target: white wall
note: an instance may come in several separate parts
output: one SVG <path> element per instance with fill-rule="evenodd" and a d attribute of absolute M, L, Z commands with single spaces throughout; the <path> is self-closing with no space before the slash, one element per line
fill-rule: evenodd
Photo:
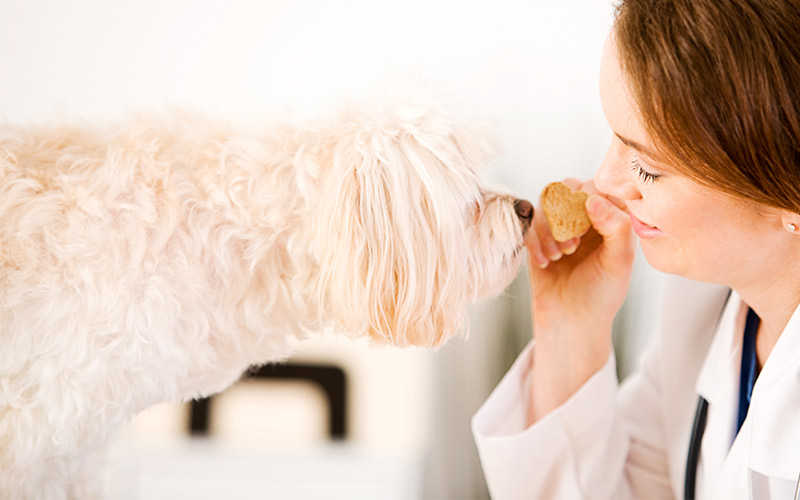
<path fill-rule="evenodd" d="M 506 149 L 487 174 L 496 182 L 510 185 L 522 195 L 534 200 L 545 183 L 568 176 L 588 178 L 601 160 L 610 135 L 605 126 L 597 94 L 598 57 L 611 20 L 611 0 L 495 0 L 491 1 L 435 0 L 378 1 L 374 0 L 199 0 L 143 0 L 124 2 L 101 0 L 4 0 L 0 5 L 0 115 L 13 122 L 43 121 L 58 115 L 93 118 L 114 116 L 133 109 L 179 105 L 216 113 L 268 118 L 292 113 L 305 118 L 330 109 L 346 98 L 358 99 L 389 90 L 399 94 L 408 86 L 426 88 L 454 104 L 460 113 L 493 122 Z M 525 278 L 520 279 L 504 299 L 474 309 L 472 338 L 467 343 L 458 340 L 435 354 L 412 352 L 396 353 L 361 351 L 349 361 L 360 376 L 355 437 L 369 446 L 387 442 L 425 450 L 431 464 L 426 496 L 433 498 L 477 497 L 486 495 L 469 433 L 469 418 L 530 334 Z"/>
<path fill-rule="evenodd" d="M 474 114 L 496 122 L 508 149 L 499 164 L 497 180 L 513 183 L 523 194 L 534 197 L 541 183 L 564 174 L 588 176 L 599 160 L 608 138 L 597 97 L 596 84 L 600 50 L 610 19 L 609 0 L 575 0 L 558 2 L 499 0 L 495 1 L 415 0 L 396 2 L 365 0 L 230 0 L 141 0 L 133 3 L 98 0 L 6 0 L 0 4 L 0 113 L 12 121 L 40 120 L 60 113 L 70 116 L 109 116 L 134 108 L 179 104 L 203 110 L 263 116 L 292 110 L 306 116 L 339 103 L 345 96 L 358 98 L 387 87 L 397 88 L 400 82 L 421 81 L 471 110 Z"/>

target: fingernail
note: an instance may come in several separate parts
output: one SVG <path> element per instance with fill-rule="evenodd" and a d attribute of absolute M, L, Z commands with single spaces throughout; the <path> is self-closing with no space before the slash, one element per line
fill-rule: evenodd
<path fill-rule="evenodd" d="M 548 266 L 550 261 L 544 255 L 540 254 L 536 254 L 534 257 L 535 264 L 541 269 L 544 269 Z"/>
<path fill-rule="evenodd" d="M 557 243 L 552 241 L 548 241 L 545 246 L 545 252 L 548 258 L 553 261 L 558 260 L 563 256 L 563 254 Z"/>
<path fill-rule="evenodd" d="M 566 255 L 571 255 L 575 253 L 578 247 L 578 243 L 574 243 L 566 246 L 562 248 L 563 253 Z"/>

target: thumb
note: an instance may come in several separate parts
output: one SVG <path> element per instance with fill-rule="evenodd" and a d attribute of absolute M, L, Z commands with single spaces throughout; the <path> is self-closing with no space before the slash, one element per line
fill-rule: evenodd
<path fill-rule="evenodd" d="M 605 245 L 612 251 L 625 249 L 632 247 L 632 239 L 630 219 L 626 212 L 623 211 L 606 198 L 594 194 L 589 196 L 586 202 L 587 213 L 593 226 L 599 234 L 603 237 Z"/>

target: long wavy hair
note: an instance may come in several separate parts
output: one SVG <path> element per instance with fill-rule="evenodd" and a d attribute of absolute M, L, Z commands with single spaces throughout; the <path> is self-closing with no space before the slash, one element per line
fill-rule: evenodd
<path fill-rule="evenodd" d="M 676 169 L 700 182 L 736 196 L 774 207 L 800 213 L 800 0 L 622 0 L 616 7 L 614 34 L 624 73 L 645 125 L 659 152 L 671 161 Z"/>

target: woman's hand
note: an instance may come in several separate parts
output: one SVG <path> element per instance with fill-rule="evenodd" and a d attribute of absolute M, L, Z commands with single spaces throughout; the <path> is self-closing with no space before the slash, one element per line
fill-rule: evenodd
<path fill-rule="evenodd" d="M 559 244 L 553 240 L 540 203 L 535 212 L 533 226 L 525 238 L 529 254 L 529 269 L 534 330 L 536 345 L 534 352 L 533 383 L 529 423 L 534 422 L 564 402 L 606 362 L 611 348 L 611 325 L 627 294 L 635 252 L 635 243 L 628 215 L 622 202 L 599 193 L 591 181 L 582 184 L 573 178 L 563 182 L 573 189 L 591 193 L 585 206 L 593 227 L 582 237 Z"/>

